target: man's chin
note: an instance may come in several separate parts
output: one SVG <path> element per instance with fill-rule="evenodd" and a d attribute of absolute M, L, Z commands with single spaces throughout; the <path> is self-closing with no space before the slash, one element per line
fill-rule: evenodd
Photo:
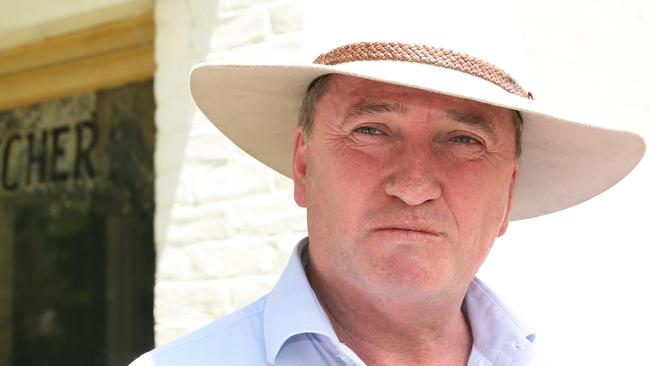
<path fill-rule="evenodd" d="M 448 262 L 426 259 L 416 256 L 402 255 L 396 258 L 386 258 L 382 260 L 373 262 L 366 270 L 365 276 L 367 285 L 366 291 L 372 288 L 378 295 L 396 297 L 411 297 L 416 298 L 434 296 L 438 293 L 448 292 L 453 285 L 453 270 Z"/>

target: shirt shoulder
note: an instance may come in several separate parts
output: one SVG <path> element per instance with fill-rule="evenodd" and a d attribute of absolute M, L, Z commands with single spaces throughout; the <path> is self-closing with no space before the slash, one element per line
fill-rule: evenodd
<path fill-rule="evenodd" d="M 170 366 L 191 365 L 195 366 L 212 365 L 267 365 L 262 321 L 266 296 L 241 309 L 180 338 L 168 344 L 155 349 L 141 356 L 128 366 Z"/>

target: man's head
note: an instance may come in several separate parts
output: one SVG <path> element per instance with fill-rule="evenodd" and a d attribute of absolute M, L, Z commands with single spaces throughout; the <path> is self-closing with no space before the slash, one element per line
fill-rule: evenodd
<path fill-rule="evenodd" d="M 512 193 L 518 170 L 515 126 L 511 110 L 460 98 L 343 75 L 332 75 L 322 88 L 314 103 L 312 124 L 303 132 L 304 127 L 296 128 L 293 171 L 296 202 L 307 209 L 311 256 L 315 272 L 336 278 L 344 284 L 357 286 L 376 295 L 427 296 L 433 292 L 446 293 L 462 293 L 487 254 L 495 238 L 506 231 L 512 202 Z"/>

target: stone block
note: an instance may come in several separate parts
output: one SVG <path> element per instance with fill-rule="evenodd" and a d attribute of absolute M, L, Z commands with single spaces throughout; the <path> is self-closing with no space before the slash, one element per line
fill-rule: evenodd
<path fill-rule="evenodd" d="M 226 50 L 235 47 L 262 42 L 272 33 L 268 10 L 264 9 L 255 9 L 230 18 L 221 20 L 217 26 L 213 29 L 210 42 L 210 50 Z"/>
<path fill-rule="evenodd" d="M 169 79 L 174 79 L 180 76 L 180 74 L 165 72 L 166 69 L 177 69 L 181 67 L 187 68 L 191 60 L 189 42 L 194 36 L 189 25 L 175 24 L 160 29 L 156 36 L 155 42 L 157 46 L 154 51 L 154 56 L 156 60 L 157 67 L 156 74 Z M 177 92 L 177 89 L 164 89 Z"/>
<path fill-rule="evenodd" d="M 210 323 L 231 311 L 229 291 L 225 282 L 221 281 L 194 281 L 190 282 L 178 281 L 159 281 L 156 288 L 155 316 L 156 322 L 155 328 L 156 338 L 156 345 L 162 345 Z"/>
<path fill-rule="evenodd" d="M 228 161 L 235 161 L 240 159 L 245 154 L 238 148 L 212 124 L 208 122 L 200 122 L 195 119 L 188 133 L 187 144 L 184 153 L 184 159 L 190 164 L 206 164 L 214 167 L 213 159 Z"/>
<path fill-rule="evenodd" d="M 212 240 L 226 239 L 229 235 L 228 224 L 225 217 L 226 213 L 223 210 L 223 206 L 217 205 L 203 205 L 199 206 L 172 207 L 170 223 L 167 232 L 167 238 L 168 244 L 182 245 Z"/>
<path fill-rule="evenodd" d="M 300 31 L 303 27 L 302 19 L 303 19 L 301 10 L 295 2 L 291 2 L 291 3 L 274 6 L 269 9 L 273 34 L 279 34 Z"/>
<path fill-rule="evenodd" d="M 287 190 L 243 197 L 227 214 L 227 221 L 234 235 L 239 235 L 252 234 L 265 236 L 268 235 L 294 233 L 304 232 L 306 227 L 305 212 L 294 203 L 292 191 Z"/>
<path fill-rule="evenodd" d="M 180 24 L 189 24 L 192 20 L 190 12 L 187 2 L 175 0 L 157 0 L 155 3 L 155 20 L 157 33 L 161 27 L 176 26 Z"/>
<path fill-rule="evenodd" d="M 222 0 L 192 0 L 188 1 L 184 1 L 187 5 L 188 10 L 194 24 L 203 22 L 210 23 L 214 23 L 218 20 L 219 6 Z"/>
<path fill-rule="evenodd" d="M 195 274 L 203 278 L 229 278 L 246 275 L 273 274 L 276 269 L 279 258 L 275 247 L 254 237 L 245 237 L 216 242 L 211 242 L 196 244 L 188 248 L 186 252 Z"/>
<path fill-rule="evenodd" d="M 307 236 L 306 230 L 303 232 L 297 232 L 285 233 L 274 235 L 268 235 L 267 241 L 276 248 L 278 259 L 277 264 L 276 273 L 281 273 L 286 266 L 290 257 L 299 241 Z"/>
<path fill-rule="evenodd" d="M 313 58 L 306 56 L 303 47 L 304 41 L 300 33 L 284 33 L 286 34 L 275 35 L 261 43 L 252 44 L 235 47 L 225 50 L 212 50 L 206 56 L 206 60 L 210 62 L 253 63 L 281 63 L 307 61 L 311 62 Z"/>
<path fill-rule="evenodd" d="M 281 191 L 292 191 L 294 187 L 293 180 L 290 178 L 285 176 L 278 173 L 274 173 L 272 177 L 272 190 Z"/>
<path fill-rule="evenodd" d="M 161 320 L 185 318 L 189 317 L 202 316 L 206 318 L 215 318 L 232 307 L 230 305 L 229 285 L 223 280 L 213 280 L 211 281 L 159 281 L 155 287 L 156 303 L 155 312 L 156 318 Z"/>
<path fill-rule="evenodd" d="M 215 137 L 219 139 L 220 144 L 226 142 L 232 144 L 207 118 L 207 117 L 196 108 L 191 124 L 190 129 L 188 136 L 191 138 L 198 138 L 206 136 Z"/>
<path fill-rule="evenodd" d="M 271 0 L 221 0 L 217 2 L 217 9 L 220 14 L 231 14 L 234 12 L 239 12 L 246 11 L 252 8 L 261 4 L 267 3 Z"/>
<path fill-rule="evenodd" d="M 234 309 L 238 309 L 256 300 L 270 291 L 275 283 L 276 283 L 279 276 L 277 275 L 266 275 L 262 276 L 250 276 L 238 277 L 227 281 L 231 296 L 231 304 Z"/>
<path fill-rule="evenodd" d="M 162 320 L 157 321 L 155 327 L 155 343 L 156 347 L 159 347 L 169 343 L 181 337 L 210 323 L 213 319 L 197 315 L 194 315 L 183 319 L 169 320 L 162 321 Z"/>
<path fill-rule="evenodd" d="M 190 203 L 198 208 L 208 203 L 232 199 L 265 192 L 270 190 L 270 183 L 267 178 L 267 173 L 255 164 L 243 163 L 234 163 L 219 167 L 214 167 L 207 165 L 210 163 L 216 165 L 220 162 L 216 160 L 206 160 L 203 165 L 185 167 L 181 172 L 180 180 L 191 192 Z M 196 219 L 202 219 L 198 215 Z"/>
<path fill-rule="evenodd" d="M 203 165 L 213 167 L 219 167 L 238 159 L 243 155 L 238 149 L 233 148 L 230 141 L 210 123 L 206 123 L 199 126 L 193 124 L 190 130 L 184 154 L 185 161 L 192 165 Z"/>
<path fill-rule="evenodd" d="M 157 267 L 156 280 L 158 282 L 171 281 L 194 280 L 198 277 L 194 271 L 190 258 L 183 249 L 171 246 L 167 246 L 159 256 Z"/>

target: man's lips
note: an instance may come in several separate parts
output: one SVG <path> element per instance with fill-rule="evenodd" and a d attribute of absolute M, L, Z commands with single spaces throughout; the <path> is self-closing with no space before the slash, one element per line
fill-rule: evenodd
<path fill-rule="evenodd" d="M 394 239 L 398 239 L 402 238 L 406 240 L 410 238 L 414 241 L 428 241 L 444 239 L 449 239 L 452 227 L 451 222 L 447 215 L 430 210 L 424 211 L 420 209 L 409 210 L 409 211 L 386 208 L 369 212 L 365 224 L 366 232 L 372 235 L 376 235 L 389 236 Z"/>
<path fill-rule="evenodd" d="M 402 224 L 398 225 L 390 225 L 375 227 L 370 231 L 381 235 L 390 236 L 398 239 L 402 239 L 410 241 L 420 241 L 424 240 L 427 241 L 446 237 L 443 232 L 428 226 L 420 225 L 407 225 Z"/>

